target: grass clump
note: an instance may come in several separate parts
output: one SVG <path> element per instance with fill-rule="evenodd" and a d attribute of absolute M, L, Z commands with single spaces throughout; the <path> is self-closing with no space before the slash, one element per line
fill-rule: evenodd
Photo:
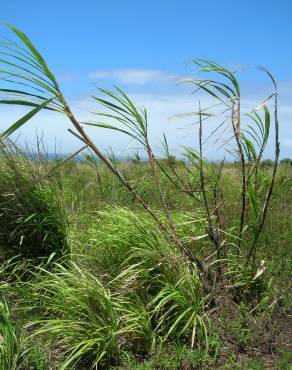
<path fill-rule="evenodd" d="M 146 358 L 154 353 L 158 344 L 179 339 L 186 342 L 188 347 L 194 350 L 202 346 L 204 354 L 208 350 L 207 335 L 207 320 L 203 311 L 204 301 L 200 292 L 200 285 L 196 267 L 181 257 L 180 252 L 171 246 L 153 222 L 148 218 L 124 209 L 108 208 L 96 215 L 89 228 L 90 232 L 83 241 L 86 254 L 71 255 L 71 261 L 50 262 L 50 264 L 33 268 L 33 277 L 30 281 L 20 282 L 16 295 L 21 298 L 18 303 L 31 318 L 28 327 L 33 329 L 32 337 L 36 337 L 51 347 L 57 342 L 64 356 L 59 369 L 107 368 L 111 365 L 121 366 L 129 358 Z M 76 251 L 79 247 L 73 244 Z"/>
<path fill-rule="evenodd" d="M 30 283 L 29 295 L 25 298 L 29 300 L 31 309 L 40 314 L 41 319 L 35 319 L 31 324 L 39 326 L 33 335 L 42 338 L 51 346 L 58 342 L 58 346 L 64 348 L 64 360 L 59 369 L 86 368 L 93 368 L 97 366 L 106 366 L 110 363 L 117 363 L 121 354 L 133 348 L 136 343 L 148 342 L 149 318 L 142 304 L 139 305 L 139 296 L 129 295 L 126 289 L 117 292 L 113 288 L 115 282 L 107 283 L 103 282 L 101 277 L 96 277 L 86 270 L 82 269 L 74 262 L 70 262 L 66 267 L 59 264 L 54 264 L 54 272 L 41 269 L 42 278 L 37 282 Z M 119 276 L 117 280 L 126 279 L 124 272 L 123 276 Z M 129 271 L 128 277 L 133 271 Z M 43 299 L 39 301 L 41 295 Z"/>
<path fill-rule="evenodd" d="M 1 300 L 0 305 L 0 368 L 14 370 L 18 369 L 22 361 L 24 354 L 23 338 L 19 334 L 11 318 L 10 310 L 6 301 L 7 300 Z"/>
<path fill-rule="evenodd" d="M 62 267 L 61 265 L 57 265 L 53 274 L 45 270 L 43 279 L 33 286 L 32 299 L 34 296 L 36 308 L 38 305 L 38 297 L 42 294 L 44 298 L 41 303 L 41 307 L 37 307 L 42 310 L 43 319 L 39 321 L 40 327 L 36 334 L 45 334 L 46 339 L 50 344 L 58 343 L 59 346 L 65 346 L 66 350 L 66 358 L 61 369 L 70 368 L 77 363 L 82 363 L 82 366 L 94 366 L 97 364 L 103 364 L 118 353 L 118 336 L 123 330 L 119 326 L 120 320 L 117 314 L 121 308 L 120 303 L 117 297 L 112 297 L 109 291 L 98 278 L 87 272 L 82 271 L 77 265 L 72 263 L 69 268 Z"/>
<path fill-rule="evenodd" d="M 90 263 L 91 267 L 96 273 L 113 278 L 120 274 L 124 269 L 132 265 L 141 263 L 145 270 L 153 271 L 157 269 L 161 270 L 174 258 L 181 258 L 180 254 L 172 246 L 150 218 L 143 213 L 138 211 L 134 212 L 126 208 L 116 207 L 105 207 L 102 211 L 96 212 L 86 218 L 87 228 L 81 236 L 81 238 L 77 228 L 72 234 L 72 249 L 84 255 L 90 256 Z"/>
<path fill-rule="evenodd" d="M 20 255 L 30 258 L 35 258 L 47 256 L 53 253 L 60 255 L 67 249 L 66 234 L 66 217 L 53 184 L 39 180 L 41 173 L 40 164 L 36 161 L 28 160 L 22 152 L 11 144 L 1 148 L 0 167 L 0 246 L 2 253 L 6 256 Z"/>

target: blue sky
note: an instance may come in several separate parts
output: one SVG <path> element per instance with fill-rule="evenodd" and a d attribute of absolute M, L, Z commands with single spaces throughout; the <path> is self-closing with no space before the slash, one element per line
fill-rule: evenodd
<path fill-rule="evenodd" d="M 272 71 L 279 83 L 280 92 L 282 156 L 292 156 L 292 130 L 291 126 L 292 110 L 292 4 L 290 0 L 223 1 L 159 0 L 136 1 L 132 0 L 116 1 L 112 0 L 102 1 L 85 0 L 81 1 L 55 0 L 45 3 L 33 0 L 2 0 L 0 7 L 1 19 L 24 31 L 39 49 L 59 81 L 74 110 L 82 118 L 87 117 L 87 112 L 92 106 L 87 94 L 93 90 L 93 82 L 102 86 L 116 83 L 124 88 L 138 103 L 146 106 L 150 111 L 152 134 L 155 143 L 159 142 L 162 130 L 167 132 L 172 146 L 177 147 L 181 139 L 191 136 L 185 131 L 176 129 L 178 124 L 168 119 L 175 114 L 186 111 L 197 104 L 185 89 L 176 85 L 175 80 L 189 73 L 185 66 L 185 62 L 195 57 L 212 59 L 233 69 L 249 68 L 241 77 L 248 104 L 255 103 L 271 91 L 271 87 L 261 74 L 255 72 L 254 67 L 258 65 L 264 65 Z M 51 151 L 53 143 L 57 142 L 61 151 L 68 152 L 78 147 L 79 143 L 66 132 L 67 124 L 62 117 L 56 117 L 48 114 L 35 117 L 30 127 L 24 129 L 21 135 L 32 140 L 36 129 L 42 133 Z M 110 144 L 117 150 L 122 150 L 127 144 L 127 140 L 108 133 L 90 131 L 101 148 Z M 4 128 L 19 113 L 15 110 L 0 108 L 0 129 Z M 1 26 L 0 31 L 2 36 L 10 36 L 8 30 Z"/>

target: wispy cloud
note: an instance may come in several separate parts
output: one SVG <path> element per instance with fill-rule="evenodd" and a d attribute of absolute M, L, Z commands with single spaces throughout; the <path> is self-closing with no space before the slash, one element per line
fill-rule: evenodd
<path fill-rule="evenodd" d="M 67 82 L 71 82 L 77 79 L 77 74 L 76 72 L 64 71 L 63 71 L 56 74 L 56 77 L 58 81 Z"/>
<path fill-rule="evenodd" d="M 158 83 L 177 80 L 178 76 L 174 75 L 175 74 L 168 73 L 158 69 L 115 69 L 113 70 L 100 70 L 92 71 L 89 75 L 89 79 L 113 79 L 118 82 L 126 84 L 144 85 L 154 83 Z"/>
<path fill-rule="evenodd" d="M 177 91 L 169 88 L 168 91 L 162 91 L 154 92 L 151 86 L 142 87 L 138 85 L 128 96 L 139 106 L 145 106 L 148 112 L 149 130 L 149 138 L 155 149 L 160 147 L 163 131 L 167 136 L 170 147 L 176 152 L 181 146 L 196 146 L 198 142 L 198 126 L 193 124 L 197 121 L 196 116 L 189 116 L 178 119 L 173 116 L 197 110 L 197 103 L 199 99 L 203 108 L 210 105 L 214 102 L 205 95 L 201 94 L 195 96 L 183 91 Z M 63 143 L 59 151 L 68 152 L 76 150 L 80 147 L 80 142 L 67 131 L 70 126 L 70 121 L 63 115 L 59 115 L 49 111 L 43 111 L 34 117 L 29 124 L 23 126 L 16 136 L 21 132 L 20 142 L 33 140 L 36 131 L 43 132 L 45 140 L 48 145 L 50 151 L 54 151 L 55 143 Z M 104 150 L 110 144 L 116 152 L 130 153 L 133 148 L 137 148 L 136 143 L 129 142 L 129 137 L 112 131 L 93 127 L 85 127 L 95 144 Z M 291 157 L 292 139 L 292 128 L 290 124 L 292 115 L 292 109 L 289 105 L 281 104 L 279 109 L 281 152 L 281 157 Z M 98 120 L 97 116 L 89 113 L 103 110 L 94 100 L 85 97 L 83 101 L 79 96 L 75 96 L 70 103 L 77 118 L 81 121 L 87 121 Z M 2 106 L 0 113 L 0 132 L 5 129 L 27 112 L 27 108 L 22 107 Z M 223 157 L 221 152 L 215 149 L 219 146 L 211 141 L 206 142 L 204 155 L 208 158 L 219 159 Z M 208 124 L 204 126 L 204 137 L 208 137 L 218 123 L 218 120 L 208 120 Z M 243 113 L 248 109 L 258 105 L 258 100 L 242 99 Z M 273 134 L 267 146 L 266 157 L 273 157 Z M 244 113 L 242 121 L 247 122 Z M 225 136 L 229 132 L 224 132 Z"/>

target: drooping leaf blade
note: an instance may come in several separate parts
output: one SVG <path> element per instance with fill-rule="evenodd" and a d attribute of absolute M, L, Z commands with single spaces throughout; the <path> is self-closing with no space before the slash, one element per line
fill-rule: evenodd
<path fill-rule="evenodd" d="M 47 100 L 46 101 L 35 108 L 18 120 L 13 124 L 6 130 L 0 135 L 0 139 L 5 139 L 18 129 L 28 121 L 41 110 L 45 108 L 53 99 L 53 98 Z"/>
<path fill-rule="evenodd" d="M 27 36 L 21 31 L 17 29 L 11 25 L 7 23 L 5 23 L 8 28 L 15 33 L 18 37 L 27 47 L 31 52 L 35 58 L 39 63 L 42 67 L 44 72 L 50 79 L 53 83 L 57 91 L 61 91 L 58 84 L 54 76 L 50 70 L 49 69 L 45 61 L 41 55 L 35 47 Z"/>

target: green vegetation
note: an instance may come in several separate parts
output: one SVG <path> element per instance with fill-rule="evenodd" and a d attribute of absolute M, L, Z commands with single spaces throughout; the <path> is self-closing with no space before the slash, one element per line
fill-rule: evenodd
<path fill-rule="evenodd" d="M 216 99 L 214 105 L 186 115 L 198 120 L 198 149 L 182 148 L 182 159 L 178 160 L 171 152 L 165 134 L 163 138 L 164 158 L 158 158 L 149 143 L 147 110 L 139 107 L 117 86 L 113 91 L 102 89 L 93 98 L 104 109 L 95 113 L 99 121 L 79 122 L 72 113 L 55 78 L 39 53 L 23 33 L 9 26 L 22 44 L 1 40 L 1 92 L 5 97 L 0 103 L 29 106 L 33 109 L 1 134 L 0 165 L 0 246 L 2 263 L 0 270 L 0 367 L 4 369 L 212 369 L 239 369 L 290 368 L 291 360 L 288 344 L 291 335 L 289 324 L 291 258 L 292 170 L 288 160 L 279 161 L 277 85 L 269 71 L 262 69 L 274 84 L 275 92 L 255 109 L 244 115 L 240 112 L 240 88 L 236 75 L 216 63 L 197 59 L 193 61 L 203 73 L 211 73 L 210 79 L 186 80 L 187 84 L 206 93 Z M 42 109 L 49 109 L 66 115 L 73 125 L 72 134 L 82 142 L 82 149 L 62 161 L 48 161 L 42 150 L 31 156 L 6 139 Z M 136 152 L 132 160 L 121 162 L 112 150 L 102 153 L 86 134 L 82 125 L 117 131 L 136 140 L 143 147 L 146 161 Z M 231 139 L 222 144 L 227 151 L 232 140 L 236 163 L 210 163 L 203 156 L 204 130 L 209 118 L 220 120 L 211 137 L 222 128 L 220 115 L 231 117 L 225 123 L 231 130 Z M 263 156 L 271 131 L 274 131 L 275 156 L 272 160 L 264 161 Z M 74 156 L 86 150 L 82 161 L 74 161 Z"/>
<path fill-rule="evenodd" d="M 280 167 L 276 182 L 275 194 L 265 229 L 259 244 L 258 267 L 262 258 L 266 258 L 264 273 L 257 279 L 253 281 L 254 271 L 246 268 L 243 258 L 233 254 L 227 255 L 223 267 L 225 277 L 212 288 L 204 286 L 195 265 L 188 262 L 159 229 L 156 224 L 113 180 L 113 176 L 99 164 L 105 192 L 99 192 L 97 179 L 93 182 L 93 169 L 85 163 L 68 163 L 57 170 L 46 183 L 64 200 L 62 205 L 69 218 L 69 226 L 67 230 L 71 253 L 56 261 L 41 258 L 37 264 L 35 260 L 14 258 L 4 264 L 1 271 L 2 309 L 2 358 L 13 363 L 16 369 L 23 369 L 29 363 L 32 369 L 66 368 L 89 369 L 97 363 L 100 368 L 133 369 L 170 368 L 234 368 L 246 362 L 246 368 L 261 368 L 254 347 L 269 359 L 271 347 L 279 364 L 289 364 L 288 354 L 281 358 L 289 337 L 286 325 L 286 313 L 290 303 L 288 299 L 291 266 L 287 253 L 292 237 L 290 223 L 292 172 L 285 167 Z M 202 218 L 202 210 L 196 209 L 197 218 L 190 206 L 181 204 L 178 196 L 177 202 L 172 201 L 172 213 L 180 238 L 193 250 L 197 250 L 204 259 L 208 258 L 209 243 L 206 237 L 194 241 L 193 235 L 202 234 L 206 225 L 206 220 Z M 136 181 L 140 181 L 140 164 L 122 163 Z M 176 190 L 169 185 L 169 199 L 175 198 Z M 236 183 L 228 191 L 236 197 Z M 80 191 L 88 183 L 87 196 Z M 54 166 L 54 164 L 38 163 L 38 166 Z M 151 191 L 151 183 L 142 184 Z"/>
<path fill-rule="evenodd" d="M 19 254 L 26 257 L 33 258 L 49 256 L 53 253 L 60 256 L 63 253 L 67 253 L 66 230 L 66 216 L 62 209 L 53 186 L 44 182 L 39 181 L 40 173 L 36 173 L 35 163 L 25 158 L 21 152 L 11 143 L 8 143 L 0 149 L 1 153 L 0 170 L 0 240 L 1 250 L 4 254 L 6 258 Z"/>

